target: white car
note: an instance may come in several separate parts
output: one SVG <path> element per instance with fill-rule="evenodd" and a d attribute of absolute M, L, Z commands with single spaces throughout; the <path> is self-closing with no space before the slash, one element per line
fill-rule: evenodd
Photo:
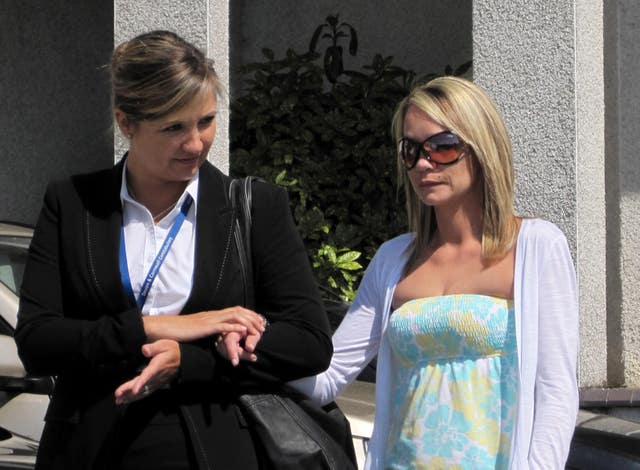
<path fill-rule="evenodd" d="M 32 232 L 30 228 L 12 224 L 0 223 L 0 469 L 33 468 L 39 441 L 44 424 L 43 419 L 49 400 L 46 394 L 52 386 L 50 378 L 28 378 L 18 356 L 13 334 L 17 319 L 18 301 L 18 291 L 21 281 Z"/>

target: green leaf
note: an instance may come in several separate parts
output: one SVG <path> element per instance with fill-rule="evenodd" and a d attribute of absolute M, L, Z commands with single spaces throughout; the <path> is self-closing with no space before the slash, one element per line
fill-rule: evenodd
<path fill-rule="evenodd" d="M 362 265 L 356 262 L 337 262 L 336 265 L 339 269 L 344 270 L 353 271 L 357 270 L 362 269 Z"/>
<path fill-rule="evenodd" d="M 309 44 L 309 49 L 308 47 L 309 52 L 315 52 L 318 40 L 323 28 L 328 25 L 324 24 L 320 24 L 316 29 L 313 34 Z"/>
<path fill-rule="evenodd" d="M 336 252 L 335 250 L 332 246 L 328 245 L 324 245 L 323 247 L 324 255 L 328 258 L 331 263 L 332 264 L 336 264 L 337 258 Z"/>
<path fill-rule="evenodd" d="M 275 183 L 279 185 L 282 185 L 285 180 L 286 174 L 286 170 L 283 170 L 279 173 L 278 173 L 275 179 Z"/>
<path fill-rule="evenodd" d="M 464 63 L 457 67 L 453 73 L 456 76 L 460 76 L 464 74 L 470 69 L 472 65 L 472 61 L 468 61 Z"/>
<path fill-rule="evenodd" d="M 349 251 L 339 256 L 337 260 L 340 263 L 348 262 L 353 261 L 357 259 L 361 256 L 361 253 L 357 251 Z"/>

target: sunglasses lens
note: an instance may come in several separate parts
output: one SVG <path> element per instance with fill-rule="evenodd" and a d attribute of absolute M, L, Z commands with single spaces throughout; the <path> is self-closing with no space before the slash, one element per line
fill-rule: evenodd
<path fill-rule="evenodd" d="M 453 162 L 459 157 L 462 145 L 460 138 L 455 134 L 449 132 L 445 132 L 435 135 L 423 143 L 423 150 L 430 155 L 432 160 L 438 163 L 443 163 L 445 164 Z"/>
<path fill-rule="evenodd" d="M 401 139 L 398 143 L 398 154 L 407 169 L 412 169 L 416 164 L 421 155 L 438 164 L 450 164 L 455 162 L 460 158 L 464 143 L 456 134 L 446 131 L 432 136 L 421 144 L 406 138 Z"/>
<path fill-rule="evenodd" d="M 418 146 L 416 145 L 408 139 L 401 139 L 398 144 L 398 152 L 400 157 L 404 163 L 407 168 L 412 168 L 416 161 L 418 154 Z"/>

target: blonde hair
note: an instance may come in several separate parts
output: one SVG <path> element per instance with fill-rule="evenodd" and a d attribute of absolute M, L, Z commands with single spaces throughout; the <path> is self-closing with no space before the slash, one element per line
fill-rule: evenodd
<path fill-rule="evenodd" d="M 517 236 L 517 224 L 513 207 L 513 195 L 514 179 L 511 144 L 505 125 L 495 105 L 483 90 L 468 80 L 451 76 L 437 78 L 415 88 L 399 104 L 392 120 L 392 133 L 396 142 L 403 137 L 404 118 L 410 105 L 415 106 L 428 115 L 433 121 L 460 136 L 471 150 L 470 155 L 477 162 L 483 182 L 482 255 L 489 262 L 502 258 L 513 245 Z M 416 234 L 413 244 L 409 248 L 409 259 L 405 268 L 406 272 L 413 268 L 419 257 L 424 251 L 437 227 L 433 209 L 423 203 L 413 189 L 404 166 L 398 155 L 398 180 L 405 190 L 409 229 Z"/>
<path fill-rule="evenodd" d="M 213 64 L 199 49 L 172 32 L 157 30 L 140 35 L 117 46 L 113 53 L 110 66 L 112 90 L 112 107 L 123 112 L 131 122 L 161 118 L 185 106 L 197 96 L 209 92 L 214 93 L 216 97 L 220 96 L 222 88 Z"/>

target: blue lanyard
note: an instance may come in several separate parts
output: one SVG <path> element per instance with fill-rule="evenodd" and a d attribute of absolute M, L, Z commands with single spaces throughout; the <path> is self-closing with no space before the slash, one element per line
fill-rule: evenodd
<path fill-rule="evenodd" d="M 119 262 L 122 285 L 129 296 L 136 301 L 138 307 L 141 311 L 151 287 L 181 227 L 194 200 L 188 193 L 175 220 L 146 276 L 137 299 L 135 298 L 130 278 L 126 254 L 124 224 L 121 228 Z"/>

